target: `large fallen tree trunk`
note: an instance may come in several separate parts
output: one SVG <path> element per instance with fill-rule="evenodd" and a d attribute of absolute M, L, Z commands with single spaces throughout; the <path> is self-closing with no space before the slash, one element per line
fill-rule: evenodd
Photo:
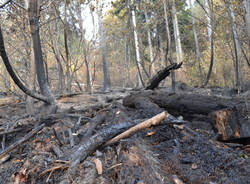
<path fill-rule="evenodd" d="M 201 115 L 213 122 L 214 126 L 222 136 L 222 139 L 225 140 L 233 138 L 250 137 L 250 131 L 249 110 L 249 102 L 245 102 L 238 99 L 230 99 L 221 98 L 213 96 L 207 96 L 195 94 L 176 93 L 172 93 L 165 91 L 141 91 L 130 95 L 123 99 L 123 105 L 128 107 L 137 108 L 139 103 L 141 107 L 148 107 L 147 102 L 150 101 L 152 107 L 157 106 L 162 109 L 168 110 L 171 114 L 184 116 L 184 118 L 191 120 L 194 115 Z"/>

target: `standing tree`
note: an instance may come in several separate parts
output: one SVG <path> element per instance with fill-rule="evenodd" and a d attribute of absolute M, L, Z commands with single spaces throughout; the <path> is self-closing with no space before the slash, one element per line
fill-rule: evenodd
<path fill-rule="evenodd" d="M 144 81 L 143 83 L 142 75 L 141 70 L 142 72 L 141 60 L 140 53 L 139 42 L 138 38 L 136 22 L 135 11 L 135 5 L 133 0 L 132 1 L 130 6 L 132 17 L 133 30 L 134 36 L 135 49 L 136 57 L 136 64 L 138 72 L 138 87 L 140 88 L 144 86 Z"/>
<path fill-rule="evenodd" d="M 214 20 L 213 7 L 213 3 L 210 2 L 210 0 L 206 0 L 204 1 L 205 5 L 204 8 L 198 0 L 197 1 L 202 7 L 204 9 L 207 21 L 208 38 L 209 42 L 211 55 L 210 58 L 210 64 L 206 79 L 205 80 L 201 87 L 205 87 L 208 83 L 212 72 L 214 61 L 214 31 L 213 33 L 214 25 Z"/>
<path fill-rule="evenodd" d="M 245 17 L 246 27 L 248 38 L 249 48 L 250 46 L 250 1 L 248 0 L 244 0 L 242 1 L 245 9 Z"/>
<path fill-rule="evenodd" d="M 235 53 L 235 73 L 236 87 L 239 91 L 241 86 L 240 80 L 241 81 L 240 77 L 241 73 L 241 50 L 240 41 L 237 32 L 235 22 L 235 18 L 234 13 L 232 7 L 232 2 L 231 0 L 228 2 L 225 1 L 228 11 L 228 15 L 230 19 L 230 23 L 232 32 L 232 36 L 234 45 Z"/>
<path fill-rule="evenodd" d="M 103 90 L 106 91 L 110 89 L 111 88 L 111 84 L 109 72 L 108 62 L 107 49 L 106 38 L 106 34 L 104 25 L 103 20 L 103 7 L 102 9 L 103 4 L 102 3 L 104 2 L 98 1 L 98 8 L 97 12 L 98 16 L 99 32 L 101 37 L 101 45 L 102 53 L 103 71 L 103 77 L 104 75 L 103 82 Z"/>
<path fill-rule="evenodd" d="M 153 53 L 153 49 L 151 37 L 150 27 L 149 23 L 150 25 L 150 22 L 147 11 L 147 7 L 145 5 L 144 9 L 144 13 L 146 21 L 147 31 L 147 36 L 149 47 L 150 62 L 150 66 L 149 73 L 150 77 L 155 73 L 154 60 Z"/>
<path fill-rule="evenodd" d="M 202 77 L 201 64 L 201 56 L 200 52 L 199 43 L 197 35 L 196 27 L 195 23 L 196 24 L 194 16 L 194 12 L 193 7 L 191 0 L 189 0 L 190 7 L 191 13 L 192 23 L 193 31 L 195 46 L 196 59 L 198 62 L 200 77 L 200 78 Z"/>
<path fill-rule="evenodd" d="M 35 92 L 28 89 L 21 81 L 17 76 L 14 71 L 9 61 L 9 59 L 5 50 L 5 48 L 2 31 L 0 25 L 0 54 L 8 72 L 15 83 L 23 92 L 32 97 L 42 101 L 50 107 L 47 112 L 52 113 L 56 111 L 55 99 L 49 89 L 45 75 L 44 65 L 43 61 L 39 31 L 39 27 L 40 7 L 38 1 L 34 0 L 30 0 L 29 5 L 28 11 L 30 27 L 33 44 L 34 55 L 35 61 L 37 78 L 38 82 L 41 91 L 41 95 Z"/>
<path fill-rule="evenodd" d="M 171 37 L 169 27 L 168 12 L 168 8 L 166 0 L 163 0 L 164 13 L 165 23 L 166 30 L 167 36 L 167 41 L 166 58 L 166 62 L 168 59 L 171 63 L 172 61 L 172 49 L 171 51 L 172 46 Z M 171 83 L 172 89 L 174 92 L 175 90 L 175 72 L 173 69 L 171 72 L 171 79 L 172 85 Z"/>

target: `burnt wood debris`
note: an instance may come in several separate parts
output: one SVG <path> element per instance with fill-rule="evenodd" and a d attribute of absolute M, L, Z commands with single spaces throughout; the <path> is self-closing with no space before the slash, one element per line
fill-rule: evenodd
<path fill-rule="evenodd" d="M 0 136 L 7 135 L 14 135 L 19 136 L 22 131 L 28 132 L 23 138 L 15 142 L 7 143 L 7 148 L 1 151 L 0 156 L 1 163 L 4 164 L 16 157 L 16 151 L 24 147 L 25 143 L 29 144 L 26 154 L 35 156 L 36 152 L 29 150 L 33 144 L 37 145 L 35 149 L 43 149 L 54 162 L 45 168 L 43 162 L 46 157 L 40 155 L 41 163 L 38 167 L 42 169 L 39 176 L 31 175 L 32 171 L 26 174 L 26 181 L 36 181 L 47 176 L 46 181 L 74 182 L 82 177 L 89 181 L 104 181 L 108 183 L 110 177 L 116 172 L 120 176 L 112 180 L 132 182 L 138 177 L 148 182 L 160 183 L 161 177 L 165 177 L 164 183 L 168 181 L 179 182 L 188 181 L 192 182 L 203 181 L 211 181 L 206 177 L 193 178 L 184 167 L 188 164 L 195 171 L 203 172 L 207 174 L 213 170 L 204 171 L 199 162 L 206 162 L 210 156 L 204 157 L 200 156 L 202 152 L 201 147 L 212 154 L 217 155 L 216 159 L 221 160 L 228 159 L 229 152 L 216 144 L 226 145 L 229 150 L 240 148 L 248 151 L 249 137 L 249 121 L 246 121 L 249 115 L 248 105 L 245 97 L 239 98 L 219 95 L 204 89 L 206 93 L 196 92 L 197 88 L 191 88 L 182 84 L 177 84 L 178 91 L 174 93 L 170 90 L 156 87 L 163 78 L 168 75 L 171 69 L 178 69 L 182 64 L 172 64 L 156 74 L 149 83 L 148 87 L 139 91 L 130 91 L 118 90 L 111 93 L 100 93 L 90 95 L 79 93 L 57 96 L 57 105 L 62 108 L 55 114 L 48 114 L 32 120 L 38 121 L 34 128 L 28 127 L 26 121 L 32 121 L 29 116 L 24 116 L 17 120 L 12 120 L 22 123 L 18 126 L 13 125 L 0 132 Z M 236 176 L 236 172 L 226 177 L 224 181 L 235 181 L 240 183 L 249 177 L 243 174 L 249 171 L 245 166 L 249 162 L 248 158 L 238 162 L 236 169 L 242 169 L 242 173 Z M 103 156 L 110 157 L 109 153 L 119 159 L 117 161 L 113 160 L 113 165 L 106 162 Z M 190 144 L 197 153 L 196 158 L 188 156 Z M 17 170 L 16 178 L 10 177 L 14 181 L 20 180 L 23 175 L 22 170 Z M 157 171 L 160 175 L 153 175 L 148 178 L 150 169 Z M 83 176 L 78 168 L 89 167 Z M 26 156 L 25 160 L 32 166 L 35 162 Z M 234 159 L 241 158 L 237 152 L 233 150 Z M 136 170 L 138 163 L 145 164 L 142 169 Z M 87 166 L 93 157 L 95 161 L 92 166 Z M 215 174 L 216 181 L 220 181 L 220 174 Z M 8 100 L 8 104 L 19 102 L 15 100 Z M 2 170 L 3 179 L 9 175 Z M 166 161 L 166 169 L 159 164 Z M 89 178 L 86 176 L 92 172 L 96 173 Z M 224 161 L 231 167 L 233 162 Z M 37 142 L 29 141 L 39 139 L 40 147 Z M 171 173 L 170 177 L 166 177 L 166 172 Z M 50 139 L 49 145 L 43 141 Z M 215 167 L 214 163 L 209 163 L 211 167 Z M 169 170 L 172 166 L 177 167 L 173 170 Z M 168 152 L 167 157 L 162 149 Z M 29 166 L 21 166 L 29 170 Z M 226 170 L 220 171 L 227 175 Z M 189 175 L 186 179 L 182 174 Z M 161 153 L 163 156 L 153 156 Z M 98 167 L 98 174 L 94 167 Z M 215 128 L 218 133 L 213 133 Z M 70 103 L 74 106 L 66 106 Z M 218 155 L 224 154 L 224 158 Z M 111 169 L 105 169 L 105 165 Z M 239 153 L 244 157 L 244 153 Z"/>

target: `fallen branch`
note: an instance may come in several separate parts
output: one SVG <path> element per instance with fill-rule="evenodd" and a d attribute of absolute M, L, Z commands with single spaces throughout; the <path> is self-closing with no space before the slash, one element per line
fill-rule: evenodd
<path fill-rule="evenodd" d="M 149 128 L 150 126 L 154 125 L 154 126 L 160 123 L 163 119 L 167 118 L 169 114 L 165 112 L 163 112 L 159 114 L 139 124 L 133 127 L 122 133 L 105 143 L 105 145 L 110 145 L 120 140 L 121 139 L 128 137 L 132 134 L 134 134 L 134 133 L 139 131 L 143 129 Z"/>
<path fill-rule="evenodd" d="M 13 133 L 23 130 L 23 128 L 18 128 L 14 129 L 8 130 L 1 132 L 0 131 L 0 136 Z"/>
<path fill-rule="evenodd" d="M 8 147 L 7 149 L 3 150 L 0 154 L 0 159 L 2 159 L 4 157 L 16 148 L 23 144 L 23 143 L 27 141 L 31 138 L 45 126 L 45 124 L 41 124 L 41 125 L 35 128 L 26 135 L 21 139 L 16 142 Z"/>
<path fill-rule="evenodd" d="M 108 127 L 102 130 L 94 135 L 90 137 L 80 145 L 77 149 L 73 151 L 73 153 L 71 157 L 71 164 L 70 166 L 67 175 L 69 179 L 73 174 L 74 176 L 75 171 L 77 168 L 78 164 L 82 161 L 86 159 L 86 157 L 92 153 L 100 146 L 111 138 L 127 129 L 131 127 L 136 123 L 133 122 L 126 122 L 118 124 Z"/>

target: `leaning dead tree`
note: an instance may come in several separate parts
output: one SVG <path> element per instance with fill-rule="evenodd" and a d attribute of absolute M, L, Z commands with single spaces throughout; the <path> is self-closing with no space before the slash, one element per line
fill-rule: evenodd
<path fill-rule="evenodd" d="M 17 86 L 26 94 L 32 97 L 42 101 L 46 103 L 48 103 L 50 102 L 48 97 L 47 99 L 47 97 L 34 92 L 35 91 L 32 91 L 25 86 L 17 76 L 14 71 L 9 61 L 9 59 L 6 52 L 4 43 L 3 36 L 1 28 L 1 24 L 0 26 L 0 54 L 6 68 L 9 74 Z"/>
<path fill-rule="evenodd" d="M 16 75 L 9 61 L 9 59 L 6 52 L 4 42 L 2 31 L 0 25 L 0 54 L 8 72 L 15 83 L 24 93 L 32 97 L 42 101 L 46 104 L 53 105 L 54 108 L 55 101 L 53 96 L 48 86 L 45 74 L 43 56 L 42 58 L 41 40 L 40 42 L 39 28 L 40 6 L 37 0 L 30 0 L 29 2 L 29 6 L 28 10 L 30 27 L 33 44 L 34 55 L 35 59 L 36 70 L 37 78 L 41 92 L 42 95 L 39 94 L 27 88 Z"/>
<path fill-rule="evenodd" d="M 172 71 L 178 69 L 182 66 L 182 62 L 178 64 L 176 63 L 174 63 L 168 66 L 161 70 L 151 79 L 149 83 L 146 87 L 145 89 L 147 90 L 151 89 L 150 90 L 156 89 L 154 88 L 158 87 L 159 83 L 167 77 L 170 73 L 170 71 Z"/>

